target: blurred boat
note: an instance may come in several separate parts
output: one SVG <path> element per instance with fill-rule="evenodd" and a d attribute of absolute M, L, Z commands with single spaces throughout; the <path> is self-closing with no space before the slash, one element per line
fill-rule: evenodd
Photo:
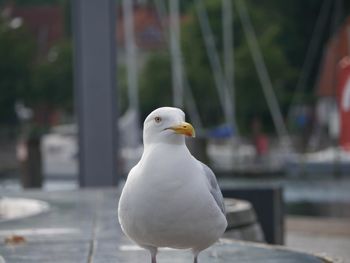
<path fill-rule="evenodd" d="M 220 175 L 225 175 L 230 176 L 235 175 L 262 176 L 281 175 L 284 171 L 286 162 L 289 160 L 296 159 L 296 155 L 292 152 L 287 150 L 279 144 L 280 145 L 274 145 L 266 154 L 262 155 L 258 154 L 255 146 L 246 140 L 227 139 L 219 142 L 215 140 L 209 141 L 207 148 L 207 153 L 213 169 Z"/>
<path fill-rule="evenodd" d="M 41 145 L 42 157 L 42 165 L 43 173 L 46 178 L 51 178 L 70 179 L 78 175 L 79 171 L 78 157 L 79 151 L 77 135 L 78 137 L 78 129 L 76 124 L 66 124 L 53 127 L 50 132 L 42 137 Z M 123 175 L 127 174 L 132 167 L 136 164 L 141 157 L 143 151 L 143 147 L 140 141 L 141 135 L 140 135 L 135 123 L 136 113 L 129 109 L 119 120 L 118 123 L 119 132 L 120 160 L 116 161 L 120 170 Z"/>
<path fill-rule="evenodd" d="M 331 174 L 336 175 L 344 175 L 348 176 L 350 173 L 350 57 L 345 55 L 340 61 L 329 61 L 325 60 L 322 73 L 320 74 L 319 89 L 324 92 L 328 90 L 333 96 L 336 95 L 333 99 L 333 107 L 326 108 L 327 104 L 322 105 L 322 100 L 320 103 L 321 109 L 324 108 L 328 110 L 323 110 L 318 113 L 318 121 L 328 124 L 329 135 L 333 140 L 334 145 L 311 153 L 300 154 L 297 159 L 289 160 L 286 164 L 286 173 L 293 176 L 298 175 L 308 174 L 327 175 Z M 337 66 L 337 74 L 328 75 L 328 82 L 323 73 Z M 326 51 L 328 55 L 332 55 L 333 48 Z M 330 83 L 329 81 L 332 77 L 335 81 Z"/>
<path fill-rule="evenodd" d="M 42 160 L 42 164 L 43 174 L 47 177 L 54 178 L 56 177 L 69 179 L 73 176 L 77 176 L 78 172 L 78 155 L 77 132 L 77 126 L 74 124 L 67 124 L 58 126 L 52 128 L 50 132 L 42 137 L 41 144 Z"/>
<path fill-rule="evenodd" d="M 288 176 L 313 175 L 344 175 L 348 176 L 350 173 L 350 152 L 345 150 L 341 147 L 330 147 L 325 149 L 311 153 L 299 154 L 296 158 L 287 160 L 285 167 L 285 171 Z"/>

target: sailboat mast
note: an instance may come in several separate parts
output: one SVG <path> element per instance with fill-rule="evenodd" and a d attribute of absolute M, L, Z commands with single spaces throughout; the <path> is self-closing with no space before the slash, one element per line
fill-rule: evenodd
<path fill-rule="evenodd" d="M 221 64 L 220 57 L 216 48 L 215 43 L 214 35 L 210 25 L 208 16 L 203 0 L 196 0 L 196 10 L 206 49 L 210 65 L 213 73 L 215 85 L 218 92 L 220 103 L 225 117 L 225 121 L 233 127 L 233 115 L 230 91 L 227 86 L 224 72 Z"/>
<path fill-rule="evenodd" d="M 180 34 L 179 11 L 179 0 L 169 0 L 170 25 L 170 31 L 169 29 L 170 37 L 171 64 L 172 66 L 172 77 L 173 99 L 173 105 L 176 107 L 183 108 L 183 95 L 184 91 L 183 82 L 183 78 L 181 66 L 181 61 L 180 38 Z"/>
<path fill-rule="evenodd" d="M 127 0 L 123 0 L 122 5 L 123 5 L 124 23 L 125 46 L 126 54 L 127 76 L 129 108 L 133 110 L 137 113 L 139 112 L 138 83 L 137 47 L 135 43 L 134 32 L 133 6 L 133 1 Z"/>
<path fill-rule="evenodd" d="M 287 131 L 279 105 L 275 94 L 273 89 L 271 80 L 266 67 L 257 39 L 255 32 L 248 13 L 244 0 L 236 0 L 236 5 L 239 16 L 242 23 L 243 29 L 247 39 L 249 48 L 261 83 L 263 92 L 272 117 L 273 122 L 275 126 L 277 134 L 281 141 L 282 141 L 284 138 L 288 145 L 291 145 L 291 140 Z"/>
<path fill-rule="evenodd" d="M 231 116 L 232 119 L 230 124 L 232 125 L 236 133 L 238 132 L 238 128 L 236 118 L 235 96 L 234 75 L 234 55 L 233 42 L 234 38 L 233 23 L 232 0 L 222 0 L 222 16 L 223 38 L 223 52 L 224 72 L 227 88 L 229 90 L 232 115 Z"/>
<path fill-rule="evenodd" d="M 181 57 L 180 63 L 180 69 L 181 71 L 184 90 L 184 97 L 183 102 L 186 109 L 187 109 L 192 122 L 193 122 L 199 131 L 203 128 L 202 122 L 192 93 L 191 86 L 189 85 L 188 78 L 186 74 L 185 65 L 184 67 L 183 57 Z M 154 0 L 158 15 L 159 15 L 161 24 L 164 31 L 165 39 L 165 41 L 169 44 L 169 48 L 170 50 L 169 30 L 166 24 L 165 23 L 165 19 L 167 12 L 166 13 L 165 3 L 161 0 Z M 181 48 L 180 51 L 181 53 Z"/>

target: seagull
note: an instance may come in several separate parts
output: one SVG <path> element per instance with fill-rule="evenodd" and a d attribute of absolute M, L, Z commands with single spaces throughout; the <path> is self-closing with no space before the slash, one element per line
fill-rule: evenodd
<path fill-rule="evenodd" d="M 216 242 L 223 234 L 227 226 L 223 197 L 214 174 L 210 168 L 193 157 L 185 144 L 185 136 L 195 137 L 195 132 L 193 126 L 185 121 L 185 114 L 181 109 L 170 107 L 163 107 L 155 110 L 148 115 L 144 122 L 143 135 L 144 150 L 140 161 L 133 167 L 129 173 L 120 198 L 118 208 L 118 216 L 121 227 L 126 236 L 140 246 L 148 250 L 151 255 L 151 263 L 157 263 L 156 256 L 159 247 L 166 247 L 178 249 L 190 249 L 194 257 L 194 263 L 198 263 L 198 254 Z"/>

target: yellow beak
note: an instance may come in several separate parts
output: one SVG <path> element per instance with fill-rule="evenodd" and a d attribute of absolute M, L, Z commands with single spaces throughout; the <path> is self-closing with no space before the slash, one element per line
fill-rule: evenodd
<path fill-rule="evenodd" d="M 195 131 L 193 127 L 190 123 L 184 122 L 183 122 L 178 125 L 177 125 L 167 128 L 176 132 L 174 133 L 180 134 L 187 135 L 185 136 L 195 137 Z"/>

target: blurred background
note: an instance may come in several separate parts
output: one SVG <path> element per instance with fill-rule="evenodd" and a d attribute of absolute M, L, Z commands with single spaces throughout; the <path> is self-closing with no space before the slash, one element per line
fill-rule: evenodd
<path fill-rule="evenodd" d="M 175 106 L 184 109 L 190 122 L 194 124 L 199 138 L 188 142 L 194 153 L 213 168 L 221 186 L 275 184 L 283 185 L 286 214 L 326 218 L 335 224 L 336 233 L 325 233 L 326 237 L 341 235 L 340 247 L 350 247 L 350 233 L 344 231 L 350 212 L 350 2 L 339 0 L 298 0 L 292 1 L 222 0 L 170 1 L 150 0 L 126 1 L 118 0 L 116 4 L 115 38 L 117 51 L 115 76 L 117 80 L 116 97 L 118 108 L 118 155 L 115 159 L 119 173 L 124 178 L 142 154 L 142 121 L 153 109 L 163 106 Z M 0 0 L 0 190 L 20 191 L 28 187 L 41 187 L 45 190 L 79 189 L 79 157 L 76 94 L 74 90 L 74 37 L 72 26 L 72 2 L 67 0 Z M 288 229 L 300 230 L 300 220 L 287 221 Z M 298 242 L 299 236 L 289 242 Z"/>

